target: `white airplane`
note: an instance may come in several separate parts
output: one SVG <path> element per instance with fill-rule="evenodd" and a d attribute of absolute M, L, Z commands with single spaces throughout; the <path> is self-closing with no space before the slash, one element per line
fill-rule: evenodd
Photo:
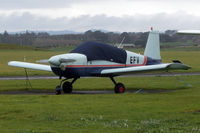
<path fill-rule="evenodd" d="M 195 35 L 200 35 L 200 30 L 181 30 L 177 31 L 178 34 L 182 34 Z"/>
<path fill-rule="evenodd" d="M 7 64 L 10 66 L 25 68 L 40 70 L 47 71 L 51 71 L 62 79 L 63 76 L 65 79 L 61 81 L 59 85 L 56 88 L 56 94 L 61 94 L 62 89 L 64 93 L 71 93 L 73 88 L 73 84 L 78 78 L 85 77 L 109 77 L 115 85 L 114 89 L 115 93 L 125 93 L 125 86 L 121 83 L 117 83 L 114 79 L 115 76 L 131 74 L 163 70 L 167 71 L 171 69 L 182 69 L 186 70 L 190 68 L 189 66 L 183 64 L 179 61 L 173 61 L 173 63 L 161 63 L 160 49 L 159 32 L 155 31 L 150 31 L 145 50 L 144 55 L 142 55 L 115 47 L 107 44 L 95 42 L 90 42 L 84 43 L 80 45 L 69 53 L 65 54 L 57 55 L 53 56 L 46 61 L 51 65 L 46 65 L 31 63 L 16 61 L 11 61 Z M 73 79 L 72 82 L 65 81 L 69 79 Z M 45 60 L 41 62 L 46 62 Z"/>

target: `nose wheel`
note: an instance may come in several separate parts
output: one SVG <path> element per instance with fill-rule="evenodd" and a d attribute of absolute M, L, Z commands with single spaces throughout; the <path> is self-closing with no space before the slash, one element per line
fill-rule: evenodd
<path fill-rule="evenodd" d="M 125 86 L 121 83 L 116 83 L 116 82 L 113 77 L 110 77 L 110 78 L 115 85 L 114 92 L 117 93 L 124 93 L 126 89 L 125 90 Z"/>
<path fill-rule="evenodd" d="M 56 95 L 60 95 L 62 93 L 62 89 L 64 93 L 71 93 L 73 89 L 73 83 L 79 78 L 75 78 L 71 81 L 73 82 L 65 81 L 68 79 L 65 79 L 61 81 L 59 86 L 56 87 Z"/>
<path fill-rule="evenodd" d="M 56 86 L 56 95 L 60 95 L 62 91 L 60 84 L 59 86 Z"/>

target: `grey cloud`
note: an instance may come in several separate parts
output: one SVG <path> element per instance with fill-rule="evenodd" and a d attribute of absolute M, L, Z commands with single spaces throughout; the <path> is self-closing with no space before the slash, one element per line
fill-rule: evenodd
<path fill-rule="evenodd" d="M 111 2 L 116 3 L 120 1 L 125 2 L 123 3 L 129 2 L 133 2 L 131 3 L 138 2 L 160 2 L 173 3 L 171 4 L 177 3 L 181 4 L 182 3 L 184 2 L 188 2 L 189 1 L 187 0 L 183 0 L 180 2 L 180 0 L 170 0 L 166 1 L 160 0 L 0 0 L 0 7 L 1 11 L 3 9 L 9 10 L 18 9 L 34 9 L 55 8 L 65 8 L 69 7 L 73 4 L 86 3 L 94 3 L 98 1 L 98 2 L 102 3 L 102 5 L 106 2 L 110 1 Z M 192 3 L 199 3 L 199 0 L 190 0 L 189 2 Z M 178 4 L 177 6 L 179 6 Z M 134 7 L 134 4 L 133 5 Z"/>
<path fill-rule="evenodd" d="M 1 11 L 3 9 L 9 10 L 7 9 L 11 10 L 16 9 L 37 9 L 52 8 L 50 9 L 55 8 L 67 8 L 71 6 L 73 4 L 85 3 L 92 2 L 96 2 L 93 0 L 0 0 L 0 7 Z M 108 0 L 101 0 L 102 3 Z"/>
<path fill-rule="evenodd" d="M 34 9 L 43 8 L 64 8 L 68 7 L 73 3 L 76 1 L 82 1 L 80 0 L 0 0 L 0 8 L 3 9 L 31 9 L 29 8 L 33 9 L 34 7 Z"/>
<path fill-rule="evenodd" d="M 46 17 L 40 17 L 27 12 L 20 16 L 14 14 L 10 16 L 0 16 L 0 31 L 2 32 L 5 30 L 11 31 L 32 30 L 70 30 L 74 31 L 83 32 L 90 29 L 102 29 L 110 31 L 126 31 L 130 32 L 141 31 L 148 31 L 151 26 L 152 26 L 157 30 L 163 31 L 169 29 L 200 29 L 200 17 L 190 15 L 186 14 L 183 12 L 179 12 L 172 14 L 167 14 L 163 13 L 151 15 L 144 15 L 138 14 L 133 16 L 113 17 L 109 17 L 105 15 L 97 15 L 92 17 L 87 15 L 81 16 L 74 18 L 67 18 L 65 17 L 61 18 L 53 19 Z"/>
<path fill-rule="evenodd" d="M 118 2 L 115 0 L 98 0 L 100 1 L 92 0 L 0 0 L 0 9 L 8 10 L 19 9 L 35 9 L 54 8 L 67 8 L 71 6 L 73 4 L 88 3 L 93 2 L 91 3 L 97 2 L 97 1 L 102 3 L 103 5 L 104 3 L 105 2 L 109 1 Z M 126 2 L 131 0 L 118 0 L 121 1 Z"/>

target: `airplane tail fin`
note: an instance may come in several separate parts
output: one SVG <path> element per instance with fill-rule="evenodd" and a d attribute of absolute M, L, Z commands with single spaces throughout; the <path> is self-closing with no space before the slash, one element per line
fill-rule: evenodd
<path fill-rule="evenodd" d="M 159 32 L 157 31 L 150 31 L 147 42 L 144 54 L 146 56 L 156 60 L 160 60 L 161 61 L 160 51 L 160 47 Z"/>

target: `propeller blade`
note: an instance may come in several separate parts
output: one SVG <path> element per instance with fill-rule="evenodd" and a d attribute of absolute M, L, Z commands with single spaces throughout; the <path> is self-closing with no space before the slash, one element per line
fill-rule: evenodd
<path fill-rule="evenodd" d="M 36 61 L 38 63 L 49 63 L 49 60 L 48 59 L 45 59 Z"/>

